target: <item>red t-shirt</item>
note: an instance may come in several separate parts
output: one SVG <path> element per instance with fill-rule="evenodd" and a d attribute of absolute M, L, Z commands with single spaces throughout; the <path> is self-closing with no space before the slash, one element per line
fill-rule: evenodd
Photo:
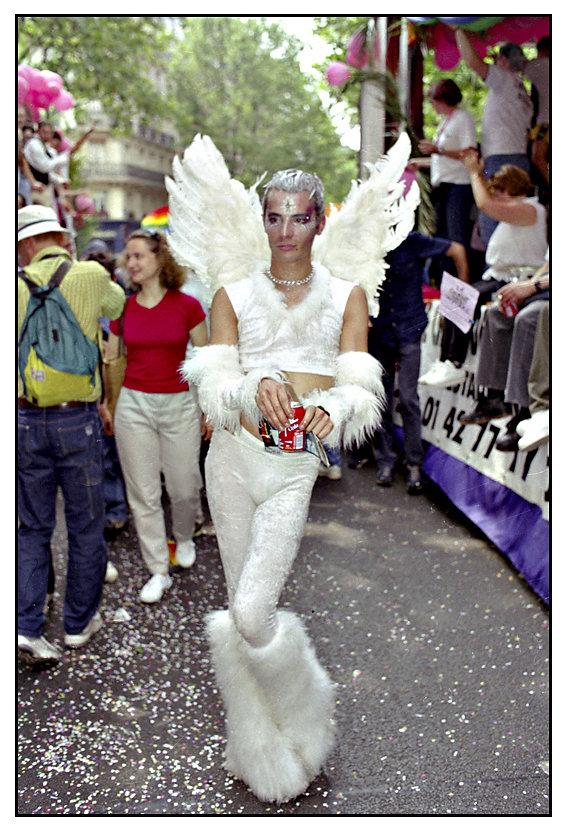
<path fill-rule="evenodd" d="M 180 291 L 169 289 L 159 303 L 153 308 L 145 308 L 137 302 L 137 294 L 131 295 L 126 302 L 124 313 L 123 335 L 127 354 L 127 365 L 124 382 L 124 387 L 148 393 L 175 393 L 188 390 L 189 386 L 180 375 L 180 366 L 185 357 L 191 330 L 204 320 L 206 316 L 198 300 Z M 110 322 L 110 331 L 119 336 L 120 319 Z"/>

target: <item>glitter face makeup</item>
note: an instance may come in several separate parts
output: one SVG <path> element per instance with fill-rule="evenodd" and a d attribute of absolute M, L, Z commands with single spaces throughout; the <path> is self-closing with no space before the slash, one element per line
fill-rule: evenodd
<path fill-rule="evenodd" d="M 282 208 L 283 214 L 294 214 L 296 211 L 296 205 L 294 201 L 290 196 L 283 201 Z"/>
<path fill-rule="evenodd" d="M 268 237 L 273 259 L 287 263 L 293 263 L 306 258 L 310 258 L 312 244 L 316 235 L 321 232 L 324 226 L 324 221 L 318 221 L 313 200 L 308 193 L 303 191 L 293 194 L 275 189 L 268 192 L 264 217 L 264 226 Z"/>

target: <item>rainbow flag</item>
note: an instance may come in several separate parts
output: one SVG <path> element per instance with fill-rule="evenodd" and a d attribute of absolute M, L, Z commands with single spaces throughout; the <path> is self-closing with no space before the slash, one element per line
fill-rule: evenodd
<path fill-rule="evenodd" d="M 168 205 L 159 208 L 145 216 L 141 223 L 141 228 L 153 228 L 164 231 L 168 231 Z"/>

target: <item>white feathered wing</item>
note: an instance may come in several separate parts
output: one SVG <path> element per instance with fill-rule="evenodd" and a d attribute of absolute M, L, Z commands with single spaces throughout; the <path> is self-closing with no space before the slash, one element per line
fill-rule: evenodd
<path fill-rule="evenodd" d="M 241 182 L 232 178 L 221 154 L 208 136 L 197 135 L 180 160 L 176 155 L 173 164 L 173 178 L 165 177 L 169 198 L 169 245 L 177 261 L 194 272 L 205 288 L 209 301 L 220 286 L 246 277 L 262 263 L 264 268 L 270 263 L 270 251 L 263 225 L 260 201 L 255 186 L 247 190 Z M 340 210 L 332 208 L 323 233 L 315 239 L 312 260 L 324 264 L 334 276 L 359 284 L 366 294 L 371 315 L 378 313 L 377 294 L 385 276 L 385 255 L 402 242 L 413 227 L 415 210 L 419 202 L 419 188 L 415 182 L 404 199 L 404 183 L 400 181 L 411 151 L 410 139 L 404 132 L 393 147 L 373 165 L 369 165 L 369 176 L 364 182 L 354 182 Z"/>
<path fill-rule="evenodd" d="M 353 182 L 351 189 L 340 210 L 332 207 L 325 229 L 315 241 L 311 258 L 325 265 L 334 276 L 357 283 L 366 293 L 370 314 L 376 316 L 378 312 L 377 294 L 386 274 L 385 256 L 402 242 L 413 228 L 416 209 L 419 203 L 419 187 L 415 181 L 404 198 L 404 182 L 400 181 L 411 152 L 411 143 L 407 133 L 402 133 L 393 147 L 373 165 L 368 165 L 369 177 L 361 182 Z"/>
<path fill-rule="evenodd" d="M 231 177 L 223 157 L 209 137 L 197 135 L 184 153 L 182 160 L 176 156 L 172 166 L 173 177 L 166 177 L 166 186 L 169 196 L 169 230 L 168 241 L 173 254 L 178 263 L 193 270 L 205 288 L 209 301 L 220 286 L 248 276 L 259 260 L 269 265 L 270 252 L 263 226 L 260 202 L 255 187 L 247 190 L 242 183 Z"/>

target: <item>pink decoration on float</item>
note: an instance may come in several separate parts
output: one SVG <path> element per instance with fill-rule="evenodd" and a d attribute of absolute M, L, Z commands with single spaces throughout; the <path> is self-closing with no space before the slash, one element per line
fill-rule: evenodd
<path fill-rule="evenodd" d="M 350 69 L 344 62 L 334 61 L 327 66 L 325 73 L 326 78 L 329 84 L 333 86 L 342 86 L 350 79 Z"/>
<path fill-rule="evenodd" d="M 96 209 L 94 201 L 86 194 L 78 194 L 75 199 L 75 207 L 77 211 L 81 213 L 85 213 L 90 215 L 94 214 Z"/>
<path fill-rule="evenodd" d="M 59 111 L 71 110 L 75 103 L 72 95 L 63 88 L 63 81 L 60 75 L 49 70 L 42 70 L 24 65 L 18 65 L 18 103 L 28 107 L 35 121 L 39 120 L 39 109 L 47 110 L 52 106 Z"/>
<path fill-rule="evenodd" d="M 346 55 L 346 60 L 349 65 L 359 69 L 363 68 L 368 62 L 368 51 L 365 45 L 366 43 L 366 38 L 363 32 L 356 32 L 349 40 Z"/>

